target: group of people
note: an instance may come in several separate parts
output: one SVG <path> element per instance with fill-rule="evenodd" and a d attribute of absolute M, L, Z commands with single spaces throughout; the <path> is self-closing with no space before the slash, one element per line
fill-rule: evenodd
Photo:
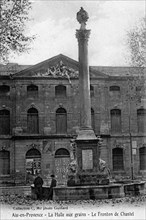
<path fill-rule="evenodd" d="M 43 198 L 43 184 L 44 182 L 40 174 L 37 174 L 37 176 L 34 181 L 35 194 L 36 194 L 38 200 L 42 200 Z M 52 174 L 51 177 L 52 178 L 51 181 L 50 188 L 49 192 L 48 199 L 51 200 L 53 199 L 53 188 L 56 187 L 57 183 L 56 178 L 55 180 L 55 175 Z"/>

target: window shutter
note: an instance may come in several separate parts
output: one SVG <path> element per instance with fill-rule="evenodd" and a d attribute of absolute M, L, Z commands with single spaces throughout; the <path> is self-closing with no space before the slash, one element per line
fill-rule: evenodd
<path fill-rule="evenodd" d="M 140 170 L 146 170 L 146 147 L 141 147 L 139 150 L 140 166 Z"/>
<path fill-rule="evenodd" d="M 145 126 L 146 120 L 146 110 L 144 109 L 138 109 L 137 112 L 137 120 L 138 132 L 144 132 L 146 128 L 146 124 Z"/>
<path fill-rule="evenodd" d="M 121 148 L 114 148 L 113 151 L 113 169 L 114 171 L 123 170 L 124 169 L 123 158 L 123 149 Z"/>
<path fill-rule="evenodd" d="M 57 134 L 63 134 L 67 133 L 67 114 L 65 109 L 61 108 L 59 108 L 56 112 L 56 130 Z"/>
<path fill-rule="evenodd" d="M 111 109 L 111 131 L 116 132 L 120 132 L 121 130 L 121 110 L 117 109 L 113 109 L 112 111 Z"/>
<path fill-rule="evenodd" d="M 10 174 L 10 152 L 8 151 L 0 151 L 0 175 L 6 175 Z"/>
<path fill-rule="evenodd" d="M 32 108 L 28 110 L 27 119 L 28 132 L 31 134 L 35 134 L 39 133 L 39 124 L 38 111 L 34 108 Z"/>
<path fill-rule="evenodd" d="M 0 134 L 2 135 L 6 135 L 10 134 L 10 112 L 7 110 L 0 110 Z"/>

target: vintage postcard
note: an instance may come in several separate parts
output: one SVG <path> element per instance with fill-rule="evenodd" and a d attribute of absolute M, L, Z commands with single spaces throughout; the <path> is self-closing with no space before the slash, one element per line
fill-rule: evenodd
<path fill-rule="evenodd" d="M 114 219 L 129 220 L 146 220 L 146 143 L 145 68 L 146 31 L 145 22 L 145 0 L 139 0 L 62 0 L 0 0 L 0 220 L 36 220 L 54 219 L 58 220 L 65 219 L 71 220 L 75 219 L 104 220 Z"/>

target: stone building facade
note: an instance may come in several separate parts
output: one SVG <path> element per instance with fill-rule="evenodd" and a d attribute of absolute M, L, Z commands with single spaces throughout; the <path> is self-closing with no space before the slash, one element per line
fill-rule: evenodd
<path fill-rule="evenodd" d="M 53 172 L 57 176 L 58 184 L 66 184 L 67 167 L 70 160 L 72 149 L 70 141 L 76 137 L 80 124 L 79 94 L 78 81 L 78 62 L 61 54 L 33 66 L 25 66 L 17 68 L 8 72 L 1 67 L 0 76 L 0 183 L 8 183 L 13 181 L 17 184 L 21 184 L 30 183 L 37 172 L 41 172 L 45 181 L 49 181 L 50 176 Z M 90 82 L 91 110 L 92 126 L 97 136 L 101 136 L 103 140 L 100 157 L 107 162 L 113 176 L 127 178 L 140 178 L 146 176 L 146 145 L 145 122 L 146 110 L 144 104 L 145 99 L 144 86 L 144 80 L 141 88 L 135 83 L 131 84 L 139 73 L 139 69 L 130 67 L 102 67 L 90 66 Z"/>

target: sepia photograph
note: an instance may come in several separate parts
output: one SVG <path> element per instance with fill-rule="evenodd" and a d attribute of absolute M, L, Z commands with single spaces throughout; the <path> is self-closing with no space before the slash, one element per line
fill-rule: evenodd
<path fill-rule="evenodd" d="M 119 220 L 146 220 L 146 215 L 146 92 L 146 59 L 146 4 L 145 0 L 0 0 L 0 220 L 75 220 Z"/>

